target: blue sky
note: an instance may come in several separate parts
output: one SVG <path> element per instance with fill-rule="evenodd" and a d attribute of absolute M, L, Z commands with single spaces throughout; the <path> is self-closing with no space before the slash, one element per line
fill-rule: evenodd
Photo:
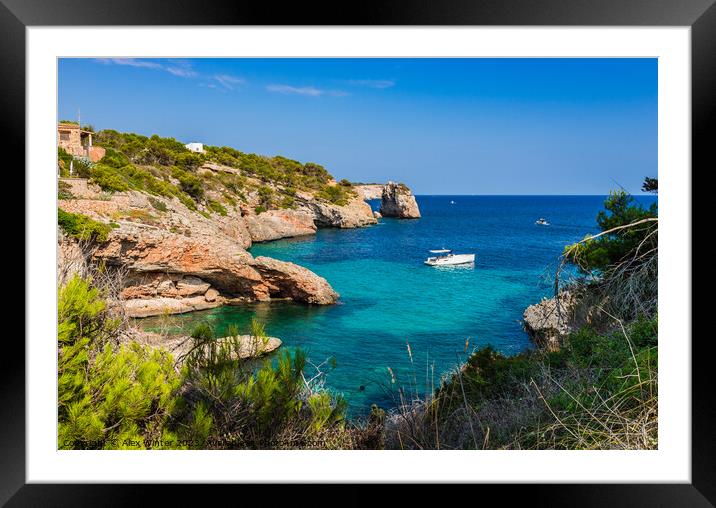
<path fill-rule="evenodd" d="M 637 194 L 644 176 L 657 176 L 657 59 L 112 59 L 63 59 L 59 61 L 58 117 L 75 120 L 80 109 L 82 123 L 115 130 L 174 137 L 181 141 L 231 146 L 245 151 L 322 163 L 335 177 L 367 182 L 404 181 L 418 194 L 604 194 L 619 185 Z"/>

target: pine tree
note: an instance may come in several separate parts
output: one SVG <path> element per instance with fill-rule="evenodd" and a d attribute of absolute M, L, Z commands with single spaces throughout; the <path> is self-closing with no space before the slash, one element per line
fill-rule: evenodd
<path fill-rule="evenodd" d="M 72 448 L 119 448 L 176 447 L 176 436 L 163 427 L 175 403 L 180 378 L 174 369 L 172 357 L 165 351 L 153 350 L 135 343 L 115 347 L 112 340 L 117 334 L 119 322 L 111 316 L 99 289 L 91 287 L 90 282 L 75 276 L 58 293 L 58 446 L 63 449 Z"/>

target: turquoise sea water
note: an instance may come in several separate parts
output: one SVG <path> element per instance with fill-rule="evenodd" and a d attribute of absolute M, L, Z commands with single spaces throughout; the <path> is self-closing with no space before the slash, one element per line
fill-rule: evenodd
<path fill-rule="evenodd" d="M 489 343 L 505 353 L 516 353 L 532 346 L 520 323 L 524 308 L 550 294 L 553 271 L 564 246 L 597 231 L 595 218 L 604 201 L 604 196 L 417 196 L 423 218 L 416 220 L 381 219 L 377 226 L 352 230 L 320 229 L 316 236 L 254 245 L 250 253 L 298 263 L 325 277 L 341 296 L 337 306 L 309 306 L 284 302 L 226 307 L 173 317 L 170 324 L 189 331 L 200 320 L 209 320 L 220 336 L 232 322 L 246 329 L 253 315 L 265 323 L 268 334 L 281 338 L 287 348 L 303 347 L 314 365 L 335 358 L 335 368 L 324 365 L 326 387 L 347 397 L 352 414 L 366 414 L 372 402 L 390 408 L 398 398 L 397 387 L 421 392 L 438 383 L 441 376 L 465 359 L 465 341 L 469 338 L 469 349 Z M 458 253 L 476 253 L 475 266 L 434 268 L 423 264 L 429 249 L 452 248 Z M 546 217 L 551 226 L 538 226 L 533 223 L 539 217 Z M 143 321 L 149 329 L 157 325 L 157 318 Z M 639 197 L 646 204 L 657 198 Z M 388 368 L 392 369 L 396 382 L 392 383 Z M 375 209 L 380 203 L 370 202 Z"/>

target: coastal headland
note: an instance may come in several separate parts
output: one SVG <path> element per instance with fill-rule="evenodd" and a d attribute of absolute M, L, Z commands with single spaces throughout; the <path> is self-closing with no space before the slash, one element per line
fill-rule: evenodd
<path fill-rule="evenodd" d="M 60 156 L 59 207 L 63 212 L 108 225 L 109 231 L 101 241 L 84 242 L 82 250 L 90 261 L 119 269 L 123 275 L 121 297 L 126 313 L 131 317 L 144 317 L 204 310 L 226 304 L 256 301 L 289 300 L 308 304 L 327 305 L 336 302 L 339 296 L 325 279 L 299 265 L 261 256 L 255 258 L 247 251 L 254 243 L 315 234 L 318 228 L 358 228 L 376 224 L 378 220 L 366 200 L 380 195 L 383 214 L 401 219 L 419 216 L 417 203 L 405 184 L 353 185 L 346 181 L 337 182 L 324 168 L 312 163 L 303 164 L 280 157 L 258 159 L 230 149 L 209 150 L 203 155 L 194 154 L 172 139 L 122 134 L 115 131 L 101 131 L 96 135 L 97 143 L 107 143 L 107 156 L 82 168 L 82 161 L 73 161 L 72 168 L 80 167 L 71 177 L 67 174 L 68 160 Z M 60 258 L 67 258 L 77 249 L 78 239 L 61 231 L 58 237 Z M 137 140 L 158 152 L 157 156 L 147 158 L 146 151 L 136 151 L 131 143 Z"/>

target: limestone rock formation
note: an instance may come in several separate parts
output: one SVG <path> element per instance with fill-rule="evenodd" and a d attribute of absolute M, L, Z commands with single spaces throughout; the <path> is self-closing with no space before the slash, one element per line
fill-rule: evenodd
<path fill-rule="evenodd" d="M 365 184 L 363 185 L 354 185 L 353 190 L 364 200 L 370 200 L 381 199 L 382 194 L 384 186 L 383 184 Z"/>
<path fill-rule="evenodd" d="M 253 242 L 262 242 L 285 238 L 316 234 L 315 233 L 317 229 L 314 220 L 313 214 L 307 211 L 287 210 L 271 210 L 257 215 L 247 215 L 245 218 L 249 233 Z"/>
<path fill-rule="evenodd" d="M 355 186 L 355 195 L 344 205 L 338 205 L 316 197 L 311 191 L 296 191 L 294 208 L 255 213 L 258 202 L 249 201 L 214 210 L 199 202 L 200 211 L 190 209 L 176 197 L 156 196 L 134 190 L 109 194 L 84 179 L 68 179 L 67 183 L 74 199 L 59 199 L 58 206 L 67 212 L 80 214 L 113 225 L 108 241 L 93 248 L 91 258 L 122 269 L 126 276 L 121 296 L 130 315 L 140 317 L 168 313 L 178 313 L 214 307 L 228 303 L 290 299 L 311 304 L 333 304 L 338 296 L 325 279 L 300 266 L 267 258 L 253 258 L 246 250 L 252 243 L 315 234 L 318 227 L 355 228 L 376 224 L 378 215 L 364 200 L 386 192 L 383 185 Z M 414 216 L 418 208 L 405 186 L 394 187 L 390 199 L 401 216 Z M 60 264 L 70 266 L 65 258 L 71 254 L 82 262 L 88 255 L 72 251 L 72 241 L 58 234 L 60 241 Z M 200 172 L 237 173 L 236 169 L 212 163 L 202 165 Z M 206 199 L 219 201 L 222 197 L 209 188 Z"/>
<path fill-rule="evenodd" d="M 383 188 L 381 199 L 381 205 L 380 212 L 383 217 L 410 218 L 420 218 L 421 215 L 416 201 L 409 188 L 403 184 L 397 184 L 393 182 L 388 182 Z"/>
<path fill-rule="evenodd" d="M 236 337 L 227 337 L 215 339 L 220 343 L 224 341 L 237 339 L 240 343 L 239 348 L 230 355 L 233 360 L 236 360 L 260 357 L 277 349 L 282 345 L 282 341 L 275 337 L 266 337 L 262 338 L 249 335 L 240 335 Z M 179 359 L 183 358 L 180 354 Z"/>
<path fill-rule="evenodd" d="M 75 275 L 82 277 L 87 276 L 87 268 L 86 264 L 87 254 L 82 249 L 76 241 L 66 236 L 62 230 L 58 227 L 57 234 L 58 241 L 57 258 L 57 264 L 58 268 L 57 281 L 59 285 L 65 284 Z"/>
<path fill-rule="evenodd" d="M 168 314 L 176 314 L 208 309 L 216 307 L 222 304 L 223 300 L 208 301 L 203 295 L 185 298 L 160 297 L 137 299 L 129 299 L 124 302 L 124 306 L 127 316 L 136 318 L 140 318 Z"/>
<path fill-rule="evenodd" d="M 201 236 L 215 237 L 220 236 L 230 238 L 244 248 L 251 247 L 252 241 L 247 225 L 239 209 L 229 207 L 225 216 L 214 214 L 207 217 L 189 209 L 176 198 L 170 198 L 159 196 L 152 196 L 136 191 L 118 192 L 108 196 L 97 187 L 81 179 L 64 179 L 70 186 L 70 193 L 82 199 L 58 200 L 58 206 L 67 212 L 82 214 L 104 222 L 111 221 L 121 226 L 143 226 L 147 230 L 151 229 L 168 231 L 190 237 Z"/>
<path fill-rule="evenodd" d="M 266 288 L 269 296 L 277 298 L 289 298 L 295 301 L 313 304 L 332 304 L 340 297 L 333 289 L 326 280 L 304 267 L 288 262 L 280 261 L 269 257 L 259 256 L 253 260 L 252 266 L 260 275 L 262 279 L 262 288 Z"/>
<path fill-rule="evenodd" d="M 136 342 L 157 349 L 164 349 L 171 353 L 177 364 L 182 364 L 186 359 L 187 355 L 194 346 L 194 341 L 191 337 L 183 335 L 173 336 L 167 336 L 135 328 L 130 328 L 125 335 L 119 339 L 123 342 Z M 282 345 L 282 341 L 275 337 L 260 338 L 249 335 L 241 335 L 235 338 L 240 342 L 240 348 L 231 356 L 235 359 L 257 358 L 276 350 Z M 216 339 L 218 341 L 234 340 L 234 338 L 225 337 Z"/>
<path fill-rule="evenodd" d="M 539 303 L 530 306 L 524 311 L 523 318 L 524 328 L 537 344 L 551 351 L 559 350 L 565 337 L 574 329 L 572 322 L 573 318 L 574 298 L 567 292 L 561 292 L 559 299 L 559 307 L 555 298 L 544 299 Z"/>
<path fill-rule="evenodd" d="M 304 208 L 310 210 L 313 215 L 313 220 L 318 227 L 344 228 L 358 228 L 377 223 L 369 204 L 364 201 L 360 196 L 355 196 L 349 203 L 343 206 L 333 204 L 321 201 L 308 201 L 303 204 Z"/>
<path fill-rule="evenodd" d="M 158 272 L 142 273 L 135 272 L 129 274 L 125 280 L 126 287 L 121 291 L 121 297 L 125 299 L 163 297 L 178 298 L 191 297 L 205 294 L 210 289 L 210 284 L 197 277 L 182 275 L 184 274 Z"/>
<path fill-rule="evenodd" d="M 276 298 L 287 298 L 311 304 L 332 304 L 339 297 L 325 279 L 298 265 L 263 257 L 255 259 L 235 242 L 225 237 L 187 237 L 158 230 L 124 226 L 111 233 L 107 242 L 98 246 L 93 253 L 93 258 L 110 266 L 123 267 L 128 273 L 122 295 L 127 300 L 127 308 L 131 315 L 141 317 L 166 313 L 177 313 L 219 306 L 228 299 L 240 299 L 264 301 Z"/>
<path fill-rule="evenodd" d="M 352 228 L 362 227 L 378 223 L 370 207 L 360 196 L 356 196 L 347 204 L 342 206 L 326 202 L 311 200 L 313 201 L 305 201 L 302 206 L 306 209 L 310 210 L 313 215 L 316 226 L 321 227 Z"/>
<path fill-rule="evenodd" d="M 218 173 L 220 172 L 241 175 L 241 170 L 228 166 L 211 162 L 206 162 L 201 166 L 199 167 L 197 171 L 199 174 L 212 173 Z"/>

